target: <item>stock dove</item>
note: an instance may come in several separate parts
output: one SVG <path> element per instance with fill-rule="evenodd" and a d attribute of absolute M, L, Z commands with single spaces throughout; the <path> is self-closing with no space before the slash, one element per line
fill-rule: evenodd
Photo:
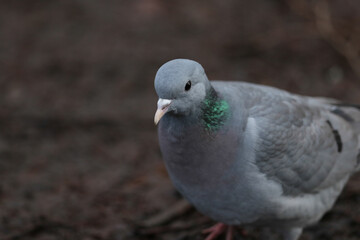
<path fill-rule="evenodd" d="M 317 222 L 333 205 L 351 175 L 360 169 L 360 106 L 347 104 L 331 99 L 308 97 L 293 94 L 271 87 L 242 82 L 209 81 L 201 65 L 195 61 L 183 59 L 177 59 L 165 63 L 158 71 L 155 78 L 155 89 L 159 99 L 154 121 L 158 126 L 159 144 L 167 170 L 176 189 L 199 211 L 220 223 L 205 231 L 210 233 L 206 240 L 214 239 L 223 232 L 227 231 L 227 239 L 232 239 L 234 225 L 252 225 L 268 227 L 279 231 L 286 240 L 298 240 L 303 228 Z"/>

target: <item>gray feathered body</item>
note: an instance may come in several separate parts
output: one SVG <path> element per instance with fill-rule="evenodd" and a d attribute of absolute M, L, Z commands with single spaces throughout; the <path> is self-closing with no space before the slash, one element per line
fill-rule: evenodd
<path fill-rule="evenodd" d="M 212 132 L 206 130 L 199 119 L 202 116 L 200 112 L 187 116 L 182 116 L 169 113 L 164 116 L 159 125 L 159 141 L 165 163 L 175 187 L 202 213 L 216 220 L 230 225 L 245 224 L 256 224 L 286 228 L 303 227 L 319 220 L 327 210 L 331 208 L 352 173 L 359 169 L 360 129 L 360 110 L 339 104 L 331 100 L 298 96 L 274 88 L 239 82 L 210 82 L 221 98 L 228 102 L 231 113 L 222 127 Z"/>

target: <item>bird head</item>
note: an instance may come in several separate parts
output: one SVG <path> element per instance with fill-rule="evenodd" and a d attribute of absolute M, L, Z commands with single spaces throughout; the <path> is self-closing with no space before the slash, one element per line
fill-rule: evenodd
<path fill-rule="evenodd" d="M 156 92 L 159 98 L 157 105 L 157 110 L 154 119 L 156 125 L 165 114 L 171 112 L 175 114 L 188 115 L 196 111 L 199 107 L 201 103 L 205 98 L 208 91 L 210 90 L 211 86 L 203 68 L 200 64 L 194 61 L 185 59 L 176 59 L 168 62 L 161 66 L 156 75 L 154 84 Z"/>

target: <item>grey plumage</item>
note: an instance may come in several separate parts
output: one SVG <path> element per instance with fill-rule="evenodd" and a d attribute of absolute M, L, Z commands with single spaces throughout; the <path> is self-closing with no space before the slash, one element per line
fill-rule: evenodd
<path fill-rule="evenodd" d="M 230 225 L 249 224 L 268 226 L 281 230 L 286 240 L 296 240 L 300 236 L 303 227 L 315 223 L 331 208 L 350 176 L 359 169 L 360 131 L 360 110 L 358 106 L 343 104 L 331 99 L 304 97 L 270 87 L 242 82 L 209 81 L 201 65 L 191 60 L 179 59 L 164 64 L 159 70 L 155 79 L 155 88 L 160 98 L 168 99 L 167 104 L 160 104 L 157 114 L 161 112 L 158 131 L 160 146 L 167 169 L 175 187 L 201 212 L 220 222 Z M 184 86 L 189 80 L 192 84 L 190 90 L 184 90 Z"/>

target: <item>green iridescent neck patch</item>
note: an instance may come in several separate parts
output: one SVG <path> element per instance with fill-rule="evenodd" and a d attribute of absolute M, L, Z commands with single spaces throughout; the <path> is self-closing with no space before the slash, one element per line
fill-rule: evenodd
<path fill-rule="evenodd" d="M 221 126 L 223 126 L 225 122 L 228 118 L 230 114 L 230 107 L 227 101 L 224 100 L 218 97 L 218 96 L 214 89 L 211 89 L 211 91 L 205 99 L 202 106 L 202 116 L 201 116 L 204 128 L 209 131 L 213 132 L 219 130 Z"/>

